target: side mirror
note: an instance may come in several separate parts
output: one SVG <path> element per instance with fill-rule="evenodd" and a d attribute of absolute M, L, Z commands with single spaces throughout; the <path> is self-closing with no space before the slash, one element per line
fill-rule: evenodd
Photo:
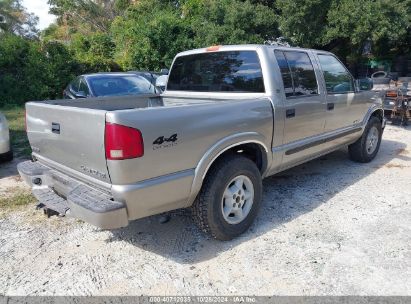
<path fill-rule="evenodd" d="M 168 79 L 168 75 L 163 75 L 159 76 L 156 80 L 156 87 L 159 88 L 162 93 L 165 89 L 167 84 Z"/>
<path fill-rule="evenodd" d="M 79 91 L 75 93 L 75 97 L 78 98 L 87 98 L 87 96 L 85 92 L 83 91 Z"/>
<path fill-rule="evenodd" d="M 373 86 L 373 82 L 372 79 L 368 78 L 363 78 L 361 79 L 357 79 L 356 82 L 356 86 L 358 91 L 368 91 L 372 90 Z"/>
<path fill-rule="evenodd" d="M 169 69 L 165 68 L 161 69 L 160 73 L 163 75 L 168 75 L 169 73 Z"/>

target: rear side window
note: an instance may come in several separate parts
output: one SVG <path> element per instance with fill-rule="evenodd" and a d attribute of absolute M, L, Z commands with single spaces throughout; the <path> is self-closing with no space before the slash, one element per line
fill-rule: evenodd
<path fill-rule="evenodd" d="M 169 76 L 167 87 L 168 90 L 185 91 L 212 92 L 244 92 L 248 93 L 265 92 L 261 67 L 257 53 L 254 51 L 220 51 L 222 52 L 203 53 L 177 57 L 174 63 Z"/>
<path fill-rule="evenodd" d="M 338 59 L 331 55 L 326 55 L 320 54 L 318 55 L 326 86 L 328 93 L 345 93 L 354 91 L 354 85 L 353 80 L 351 75 L 341 62 Z"/>
<path fill-rule="evenodd" d="M 318 88 L 317 81 L 312 63 L 307 53 L 298 51 L 282 51 L 276 50 L 275 55 L 281 71 L 285 90 L 286 97 L 297 97 L 314 95 L 318 95 Z"/>

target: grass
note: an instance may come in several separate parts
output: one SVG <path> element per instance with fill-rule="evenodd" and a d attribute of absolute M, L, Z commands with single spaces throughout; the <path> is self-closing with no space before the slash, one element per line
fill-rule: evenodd
<path fill-rule="evenodd" d="M 19 189 L 15 189 L 10 196 L 2 197 L 0 197 L 0 209 L 12 209 L 17 207 L 35 203 L 37 200 L 33 197 L 31 193 L 26 190 Z"/>
<path fill-rule="evenodd" d="M 31 150 L 26 133 L 25 128 L 25 111 L 24 106 L 11 106 L 4 108 L 0 108 L 0 112 L 2 112 L 7 118 L 10 130 L 11 143 L 12 147 L 15 157 L 23 157 L 28 158 L 31 154 Z"/>

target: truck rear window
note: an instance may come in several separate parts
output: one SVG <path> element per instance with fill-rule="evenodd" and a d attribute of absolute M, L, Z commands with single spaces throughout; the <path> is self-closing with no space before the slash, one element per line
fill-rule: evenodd
<path fill-rule="evenodd" d="M 209 92 L 246 92 L 251 93 L 260 92 L 264 92 L 264 87 L 261 67 L 257 53 L 254 51 L 220 51 L 222 52 L 203 53 L 177 57 L 171 70 L 166 90 Z"/>

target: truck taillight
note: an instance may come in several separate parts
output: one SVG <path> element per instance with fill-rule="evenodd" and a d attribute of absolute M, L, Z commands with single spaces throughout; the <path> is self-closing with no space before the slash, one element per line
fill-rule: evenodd
<path fill-rule="evenodd" d="M 144 147 L 143 138 L 141 132 L 137 129 L 117 124 L 106 123 L 105 128 L 105 144 L 106 158 L 110 160 L 120 160 L 136 158 L 144 156 Z"/>

